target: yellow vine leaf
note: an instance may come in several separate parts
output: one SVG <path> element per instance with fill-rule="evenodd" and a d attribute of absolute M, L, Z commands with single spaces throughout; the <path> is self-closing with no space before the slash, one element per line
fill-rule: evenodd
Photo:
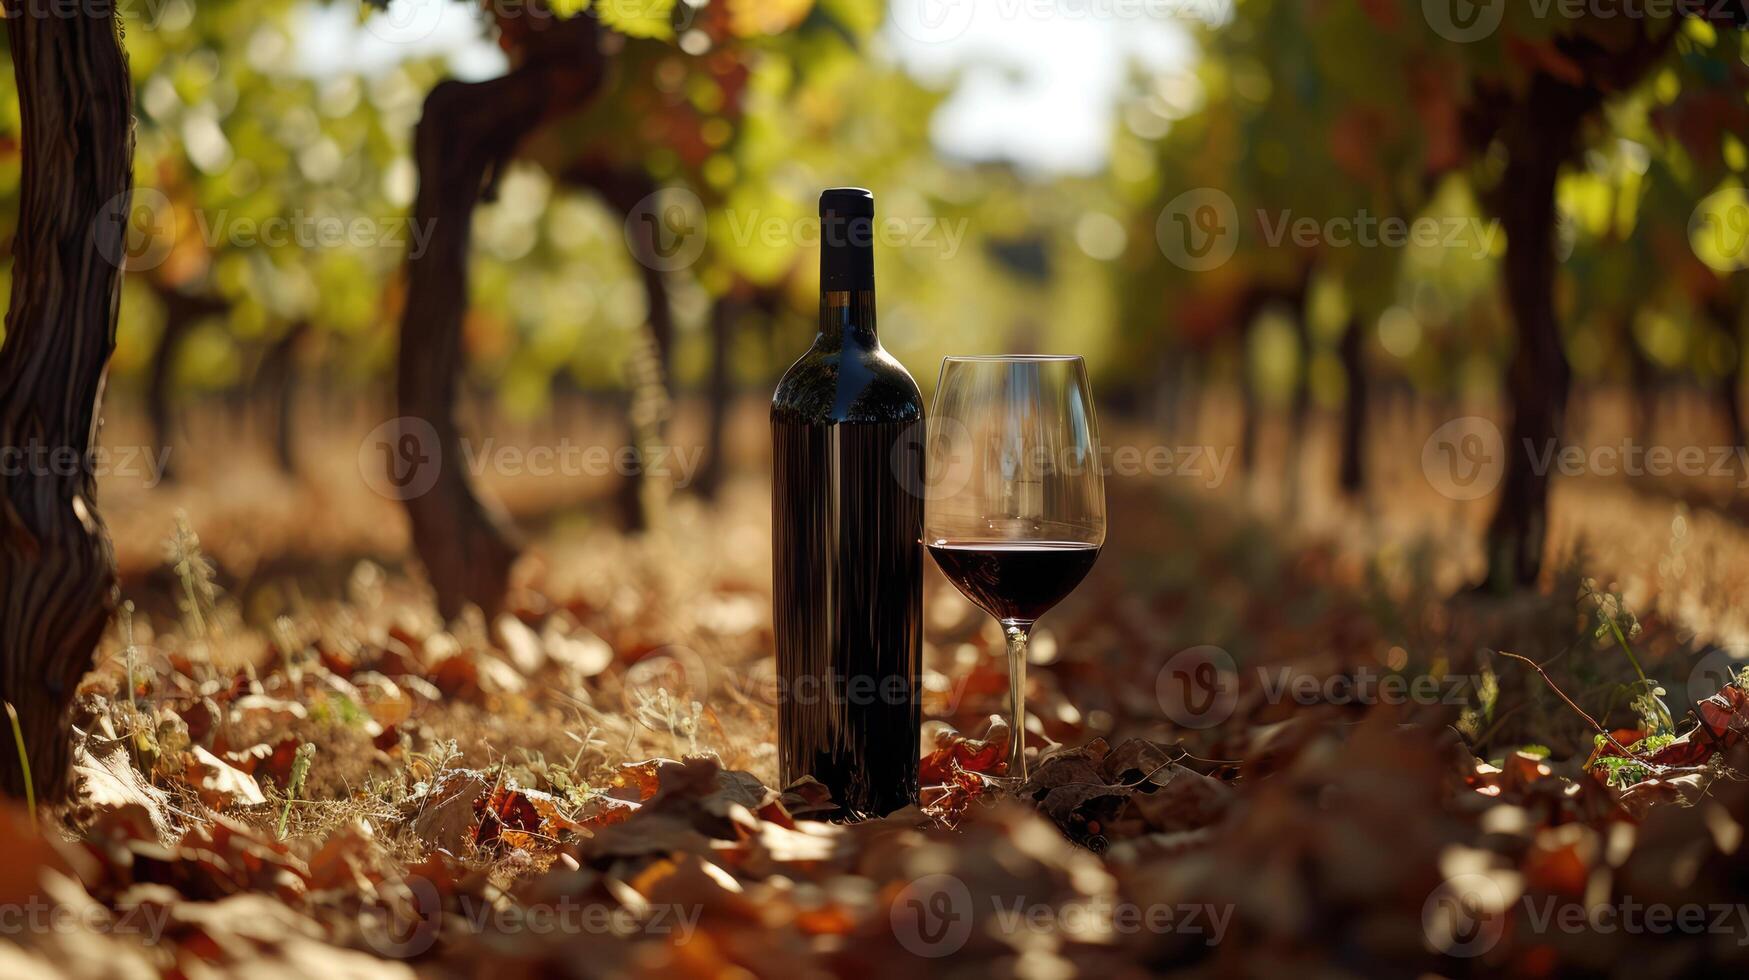
<path fill-rule="evenodd" d="M 676 0 L 593 0 L 596 13 L 603 25 L 630 37 L 672 39 L 672 13 Z"/>
<path fill-rule="evenodd" d="M 814 7 L 814 0 L 727 0 L 732 33 L 740 37 L 751 37 L 782 34 L 798 25 Z"/>

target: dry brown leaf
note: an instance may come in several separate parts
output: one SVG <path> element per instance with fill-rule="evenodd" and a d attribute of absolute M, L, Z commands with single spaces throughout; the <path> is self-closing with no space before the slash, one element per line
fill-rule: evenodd
<path fill-rule="evenodd" d="M 267 802 L 254 778 L 202 747 L 196 745 L 191 752 L 188 774 L 191 783 L 199 788 L 203 802 L 217 810 L 233 804 L 244 806 L 262 805 Z"/>
<path fill-rule="evenodd" d="M 119 740 L 101 744 L 93 739 L 82 742 L 75 751 L 74 769 L 86 800 L 97 808 L 117 810 L 134 806 L 149 819 L 158 840 L 170 840 L 174 835 L 174 823 L 169 814 L 169 798 L 164 792 L 148 784 L 129 758 L 127 743 Z"/>

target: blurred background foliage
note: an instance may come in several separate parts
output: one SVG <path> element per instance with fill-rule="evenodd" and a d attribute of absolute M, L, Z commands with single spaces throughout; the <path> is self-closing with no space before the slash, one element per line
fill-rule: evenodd
<path fill-rule="evenodd" d="M 1514 86 L 1537 70 L 1564 72 L 1549 36 L 1574 27 L 1509 7 L 1502 28 L 1475 44 L 1444 44 L 1413 4 L 1243 0 L 1177 23 L 1195 54 L 1172 66 L 1130 64 L 1103 166 L 1093 173 L 1043 173 L 1004 159 L 959 159 L 941 151 L 931 123 L 958 78 L 920 78 L 907 70 L 880 0 L 597 4 L 620 50 L 610 93 L 574 118 L 547 128 L 512 167 L 475 220 L 472 300 L 465 327 L 471 382 L 513 417 L 539 416 L 556 390 L 621 388 L 650 316 L 622 213 L 566 173 L 580 159 L 695 193 L 707 213 L 707 244 L 697 261 L 666 276 L 676 323 L 670 387 L 698 389 L 711 371 L 710 307 L 737 290 L 767 295 L 768 331 L 740 331 L 728 355 L 732 379 L 745 389 L 770 381 L 807 342 L 817 272 L 805 228 L 819 187 L 850 182 L 876 189 L 883 217 L 914 234 L 882 245 L 882 338 L 928 387 L 938 357 L 964 351 L 1073 350 L 1087 355 L 1105 390 L 1135 406 L 1183 382 L 1252 384 L 1261 400 L 1339 406 L 1355 368 L 1436 398 L 1495 396 L 1513 345 L 1498 286 L 1502 247 L 1304 248 L 1267 242 L 1251 216 L 1489 219 L 1484 199 L 1501 173 L 1497 152 L 1465 145 L 1466 106 L 1478 86 Z M 296 371 L 340 391 L 378 386 L 391 367 L 415 178 L 408 147 L 424 93 L 458 65 L 442 51 L 356 65 L 310 57 L 315 17 L 384 18 L 385 13 L 299 0 L 163 0 L 128 7 L 126 27 L 139 118 L 134 225 L 113 381 L 124 389 L 148 384 L 172 320 L 184 321 L 163 368 L 178 399 L 251 385 L 278 342 L 297 332 Z M 1585 156 L 1559 180 L 1559 305 L 1568 357 L 1581 384 L 1664 378 L 1706 387 L 1741 374 L 1748 154 L 1742 34 L 1690 20 L 1656 66 L 1584 132 Z M 1242 230 L 1234 259 L 1210 271 L 1181 269 L 1157 244 L 1162 210 L 1191 188 L 1216 188 L 1234 201 Z M 19 174 L 18 113 L 7 67 L 0 105 L 0 198 L 15 199 Z M 524 22 L 502 10 L 473 24 L 513 52 Z M 1357 330 L 1358 363 L 1341 356 L 1347 330 Z M 1287 303 L 1244 302 L 1260 286 Z M 280 221 L 288 235 L 246 233 Z M 0 205 L 0 235 L 17 211 Z"/>

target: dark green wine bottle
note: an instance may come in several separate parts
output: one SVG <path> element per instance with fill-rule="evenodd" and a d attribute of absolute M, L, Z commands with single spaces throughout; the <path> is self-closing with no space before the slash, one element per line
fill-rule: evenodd
<path fill-rule="evenodd" d="M 810 775 L 828 787 L 836 801 L 852 815 L 885 814 L 914 801 L 919 783 L 923 478 L 921 394 L 911 376 L 879 343 L 876 328 L 873 255 L 874 207 L 868 190 L 834 187 L 821 195 L 821 291 L 819 331 L 811 348 L 785 372 L 772 402 L 773 470 L 774 624 L 779 683 L 779 757 L 784 783 Z"/>

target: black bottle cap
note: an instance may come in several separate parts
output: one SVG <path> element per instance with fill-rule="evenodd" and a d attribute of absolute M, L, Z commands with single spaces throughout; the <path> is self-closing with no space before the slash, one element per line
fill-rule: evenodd
<path fill-rule="evenodd" d="M 819 203 L 819 212 L 821 217 L 832 215 L 874 217 L 874 199 L 872 193 L 866 189 L 854 187 L 837 187 L 827 189 L 822 192 Z"/>
<path fill-rule="evenodd" d="M 874 200 L 872 193 L 862 188 L 841 187 L 827 189 L 821 194 L 819 205 L 821 224 L 821 287 L 822 291 L 869 290 L 874 288 L 873 263 Z"/>

